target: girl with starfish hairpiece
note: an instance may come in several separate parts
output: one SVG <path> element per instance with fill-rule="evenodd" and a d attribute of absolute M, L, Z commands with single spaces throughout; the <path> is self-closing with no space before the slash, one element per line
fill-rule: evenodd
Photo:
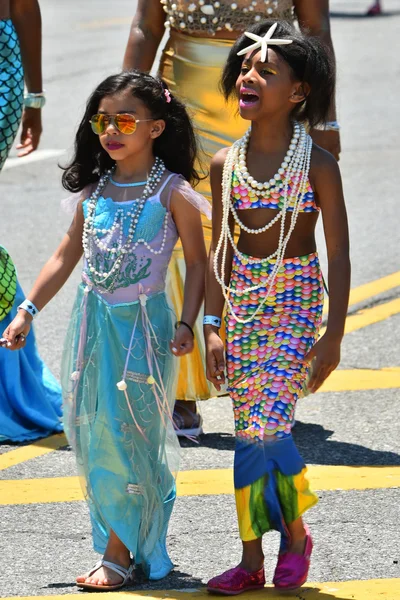
<path fill-rule="evenodd" d="M 207 587 L 210 592 L 231 595 L 262 588 L 265 582 L 262 540 L 264 534 L 273 529 L 281 533 L 280 551 L 273 581 L 278 590 L 290 590 L 301 586 L 307 578 L 313 544 L 311 534 L 301 515 L 318 502 L 308 485 L 305 466 L 291 435 L 296 403 L 305 394 L 315 392 L 338 364 L 348 302 L 350 271 L 347 220 L 338 165 L 332 155 L 314 144 L 304 125 L 313 126 L 324 122 L 334 91 L 334 76 L 329 56 L 322 45 L 298 32 L 289 23 L 266 21 L 242 35 L 230 52 L 222 77 L 222 86 L 226 97 L 238 100 L 240 115 L 252 125 L 243 138 L 216 154 L 211 164 L 211 182 L 213 194 L 212 241 L 207 274 L 204 326 L 206 350 L 207 378 L 218 388 L 227 381 L 234 412 L 236 437 L 234 480 L 239 529 L 244 551 L 239 565 L 210 580 Z M 323 282 L 315 240 L 315 227 L 321 212 L 328 254 L 329 312 L 326 332 L 319 340 L 323 303 Z M 219 334 L 224 304 L 226 308 L 226 347 Z M 234 228 L 240 229 L 237 243 Z"/>

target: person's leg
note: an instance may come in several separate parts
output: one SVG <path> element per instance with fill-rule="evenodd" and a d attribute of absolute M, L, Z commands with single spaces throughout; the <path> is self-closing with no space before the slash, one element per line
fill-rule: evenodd
<path fill-rule="evenodd" d="M 197 437 L 203 433 L 202 426 L 202 419 L 200 414 L 197 409 L 196 401 L 176 400 L 173 413 L 174 427 L 176 432 L 179 437 L 184 437 L 188 436 Z"/>
<path fill-rule="evenodd" d="M 113 531 L 111 530 L 106 550 L 104 554 L 104 560 L 121 566 L 128 569 L 131 561 L 130 556 L 130 552 Z M 102 586 L 108 586 L 120 584 L 123 578 L 115 572 L 105 566 L 102 566 L 90 576 L 85 574 L 76 578 L 76 583 L 87 583 Z"/>
<path fill-rule="evenodd" d="M 263 567 L 264 561 L 264 556 L 262 546 L 262 537 L 251 541 L 242 541 L 242 560 L 238 566 L 251 573 L 258 571 Z"/>
<path fill-rule="evenodd" d="M 306 542 L 307 532 L 305 528 L 304 523 L 302 517 L 296 518 L 296 520 L 289 524 L 287 526 L 290 536 L 290 542 L 288 548 L 288 552 L 295 554 L 303 555 Z"/>

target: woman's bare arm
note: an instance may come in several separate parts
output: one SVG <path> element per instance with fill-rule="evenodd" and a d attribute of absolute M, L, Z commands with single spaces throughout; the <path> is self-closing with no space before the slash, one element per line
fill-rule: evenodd
<path fill-rule="evenodd" d="M 319 38 L 324 44 L 328 50 L 335 64 L 335 56 L 330 27 L 329 0 L 295 0 L 294 2 L 296 15 L 299 23 L 300 29 L 305 33 Z M 315 142 L 322 147 L 332 153 L 338 161 L 340 153 L 340 137 L 339 132 L 333 131 L 329 131 L 313 130 L 312 135 Z M 335 99 L 333 99 L 328 116 L 328 121 L 337 121 Z"/>
<path fill-rule="evenodd" d="M 165 32 L 165 19 L 166 15 L 159 0 L 139 0 L 135 16 L 134 16 L 124 57 L 123 68 L 127 70 L 132 69 L 138 69 L 144 71 L 150 71 L 156 56 L 158 48 Z"/>
<path fill-rule="evenodd" d="M 19 39 L 26 86 L 29 93 L 39 93 L 43 91 L 42 82 L 42 67 L 41 63 L 42 43 L 42 37 L 41 16 L 39 4 L 37 0 L 12 0 L 11 5 L 11 17 Z M 41 113 L 41 109 L 25 108 L 22 117 L 22 127 L 20 143 L 16 148 L 20 149 L 19 156 L 24 156 L 30 153 L 36 149 L 39 143 L 42 130 Z"/>

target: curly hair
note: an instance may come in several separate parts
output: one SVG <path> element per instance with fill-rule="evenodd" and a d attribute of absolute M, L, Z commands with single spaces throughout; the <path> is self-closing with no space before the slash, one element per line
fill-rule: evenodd
<path fill-rule="evenodd" d="M 103 98 L 129 89 L 134 97 L 142 101 L 146 106 L 154 119 L 163 119 L 165 123 L 165 129 L 161 135 L 154 140 L 153 153 L 164 161 L 166 168 L 172 172 L 183 175 L 190 183 L 196 185 L 200 178 L 195 166 L 198 151 L 196 138 L 191 120 L 184 105 L 173 95 L 164 93 L 168 88 L 164 81 L 137 70 L 120 72 L 108 77 L 98 85 L 87 101 L 85 112 L 76 134 L 74 149 L 74 155 L 69 165 L 63 167 L 62 183 L 64 188 L 72 192 L 79 192 L 87 185 L 98 181 L 102 173 L 115 164 L 113 160 L 100 144 L 98 136 L 93 133 L 90 123 L 91 116 L 97 113 L 100 102 Z"/>

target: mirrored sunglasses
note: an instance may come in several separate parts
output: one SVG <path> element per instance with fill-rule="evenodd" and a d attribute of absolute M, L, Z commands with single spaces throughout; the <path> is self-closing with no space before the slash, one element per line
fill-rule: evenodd
<path fill-rule="evenodd" d="M 130 135 L 136 131 L 137 123 L 155 120 L 153 119 L 138 119 L 133 115 L 128 113 L 108 114 L 99 113 L 92 116 L 90 120 L 92 130 L 97 135 L 103 134 L 111 123 L 112 123 L 121 134 Z"/>

